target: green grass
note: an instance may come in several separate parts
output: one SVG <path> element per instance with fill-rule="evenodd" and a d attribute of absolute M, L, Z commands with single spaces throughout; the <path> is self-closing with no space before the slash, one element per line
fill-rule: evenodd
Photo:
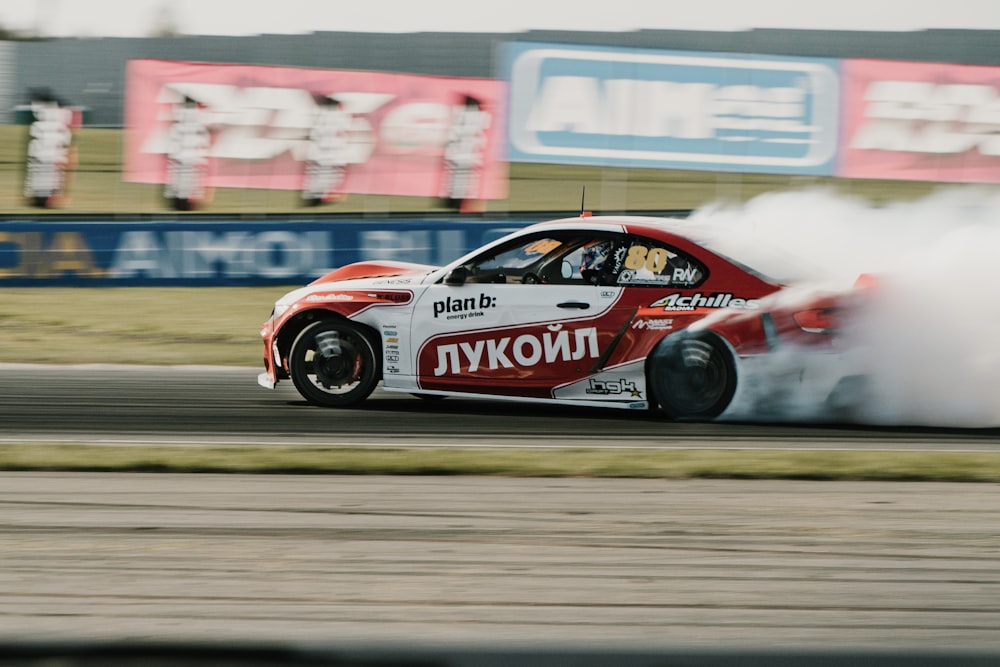
<path fill-rule="evenodd" d="M 4 289 L 0 295 L 0 362 L 66 364 L 99 363 L 161 365 L 203 365 L 260 366 L 262 353 L 259 331 L 275 300 L 290 288 L 162 288 L 32 288 Z"/>
<path fill-rule="evenodd" d="M 39 444 L 0 444 L 0 469 L 23 471 L 94 471 L 285 474 L 485 475 L 490 476 L 644 478 L 681 479 L 708 478 L 888 481 L 975 482 L 1000 483 L 1000 454 L 970 453 L 819 451 L 631 450 L 567 449 L 563 450 L 428 448 L 390 448 L 263 446 L 190 447 Z"/>

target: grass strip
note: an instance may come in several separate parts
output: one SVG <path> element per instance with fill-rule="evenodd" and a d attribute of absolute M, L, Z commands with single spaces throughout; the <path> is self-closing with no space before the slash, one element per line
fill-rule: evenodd
<path fill-rule="evenodd" d="M 1000 482 L 1000 453 L 743 450 L 645 450 L 559 449 L 555 450 L 305 446 L 128 446 L 69 444 L 0 444 L 0 470 L 23 471 L 294 474 L 465 475 L 525 477 L 581 477 L 695 479 L 699 478 L 950 482 Z"/>
<path fill-rule="evenodd" d="M 53 364 L 111 363 L 116 364 L 171 365 L 198 364 L 256 367 L 261 365 L 262 348 L 259 332 L 275 300 L 294 286 L 262 287 L 109 287 L 23 288 L 4 290 L 0 303 L 0 362 L 25 362 Z"/>

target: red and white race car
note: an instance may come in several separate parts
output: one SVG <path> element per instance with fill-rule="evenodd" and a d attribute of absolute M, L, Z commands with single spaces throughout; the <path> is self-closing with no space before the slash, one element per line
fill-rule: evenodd
<path fill-rule="evenodd" d="M 755 363 L 785 349 L 807 349 L 824 359 L 822 397 L 834 395 L 854 378 L 839 357 L 837 316 L 850 302 L 852 291 L 823 294 L 796 291 L 796 276 L 788 258 L 758 247 L 726 248 L 726 237 L 684 220 L 644 217 L 583 216 L 531 225 L 439 268 L 384 260 L 346 265 L 279 299 L 262 331 L 265 370 L 258 382 L 269 389 L 288 377 L 306 400 L 319 406 L 349 406 L 368 397 L 381 380 L 384 390 L 426 396 L 449 395 L 633 409 L 659 408 L 669 418 L 703 420 L 724 416 L 740 390 L 759 393 L 765 383 L 752 381 Z M 811 371 L 797 362 L 782 372 L 792 382 L 803 382 Z M 767 274 L 767 265 L 786 275 Z"/>

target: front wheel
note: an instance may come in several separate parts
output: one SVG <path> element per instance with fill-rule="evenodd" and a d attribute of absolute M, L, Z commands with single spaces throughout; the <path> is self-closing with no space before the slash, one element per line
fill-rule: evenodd
<path fill-rule="evenodd" d="M 359 326 L 345 320 L 323 320 L 310 325 L 299 334 L 292 345 L 289 361 L 291 379 L 299 392 L 308 402 L 325 407 L 340 407 L 352 405 L 366 399 L 372 392 L 380 379 L 379 356 L 371 340 Z"/>
<path fill-rule="evenodd" d="M 650 357 L 649 372 L 650 385 L 662 411 L 670 418 L 682 420 L 709 420 L 719 416 L 729 405 L 736 390 L 736 371 L 732 354 L 721 339 L 711 334 L 681 332 L 664 338 L 656 347 Z"/>

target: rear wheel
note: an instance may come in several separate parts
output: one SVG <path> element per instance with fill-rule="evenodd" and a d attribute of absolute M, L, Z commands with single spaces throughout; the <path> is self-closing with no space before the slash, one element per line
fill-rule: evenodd
<path fill-rule="evenodd" d="M 681 332 L 664 338 L 656 347 L 650 357 L 649 380 L 655 398 L 664 414 L 673 419 L 684 420 L 708 420 L 717 417 L 729 406 L 736 389 L 736 372 L 732 354 L 722 340 L 713 334 Z"/>
<path fill-rule="evenodd" d="M 324 320 L 312 324 L 301 332 L 293 343 L 289 359 L 290 374 L 295 387 L 306 400 L 313 404 L 328 407 L 342 407 L 357 403 L 368 397 L 374 389 L 380 378 L 379 357 L 374 344 L 359 326 L 345 320 Z"/>

